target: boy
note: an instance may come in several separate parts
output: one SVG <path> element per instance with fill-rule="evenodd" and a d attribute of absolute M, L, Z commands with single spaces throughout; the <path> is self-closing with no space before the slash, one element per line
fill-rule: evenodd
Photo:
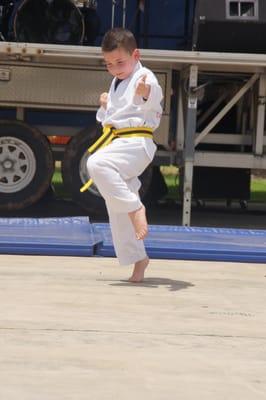
<path fill-rule="evenodd" d="M 143 67 L 139 61 L 140 56 L 133 33 L 123 28 L 113 28 L 105 34 L 102 44 L 102 50 L 107 69 L 114 78 L 112 82 L 108 93 L 102 93 L 100 97 L 100 107 L 97 113 L 96 118 L 107 132 L 112 132 L 111 143 L 99 149 L 89 157 L 87 164 L 89 175 L 98 188 L 106 203 L 115 250 L 120 265 L 134 264 L 133 274 L 129 280 L 131 282 L 142 282 L 145 270 L 149 263 L 149 259 L 146 253 L 143 241 L 148 232 L 145 207 L 141 202 L 138 194 L 141 184 L 138 178 L 151 162 L 157 149 L 152 138 L 152 132 L 159 126 L 162 110 L 160 103 L 162 99 L 162 91 L 153 73 L 148 69 Z"/>

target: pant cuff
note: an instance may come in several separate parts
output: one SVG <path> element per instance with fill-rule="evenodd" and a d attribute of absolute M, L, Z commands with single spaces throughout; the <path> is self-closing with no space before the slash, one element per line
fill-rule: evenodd
<path fill-rule="evenodd" d="M 147 257 L 147 253 L 145 252 L 144 251 L 142 255 L 133 255 L 130 257 L 125 258 L 121 258 L 117 256 L 118 261 L 120 266 L 126 266 L 134 264 L 137 262 L 142 260 L 146 258 Z"/>

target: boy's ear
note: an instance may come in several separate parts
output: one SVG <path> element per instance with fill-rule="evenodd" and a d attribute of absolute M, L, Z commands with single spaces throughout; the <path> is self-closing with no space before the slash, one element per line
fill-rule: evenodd
<path fill-rule="evenodd" d="M 140 53 L 139 49 L 135 49 L 132 54 L 135 60 L 138 61 L 140 58 Z"/>

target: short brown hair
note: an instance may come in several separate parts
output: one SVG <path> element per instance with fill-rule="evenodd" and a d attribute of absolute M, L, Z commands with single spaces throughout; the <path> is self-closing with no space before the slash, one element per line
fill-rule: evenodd
<path fill-rule="evenodd" d="M 118 48 L 122 48 L 130 53 L 132 53 L 137 47 L 136 39 L 135 38 L 132 32 L 126 29 L 122 28 L 114 28 L 106 32 L 103 38 L 101 47 L 103 52 L 110 52 Z"/>

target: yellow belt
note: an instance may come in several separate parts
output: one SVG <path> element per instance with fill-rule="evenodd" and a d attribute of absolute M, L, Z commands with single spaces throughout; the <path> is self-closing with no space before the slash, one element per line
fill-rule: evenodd
<path fill-rule="evenodd" d="M 100 149 L 105 147 L 112 142 L 115 138 L 128 137 L 144 137 L 153 138 L 152 129 L 147 127 L 124 128 L 120 129 L 116 129 L 111 126 L 104 126 L 103 129 L 103 133 L 97 141 L 93 145 L 89 147 L 88 152 L 91 154 Z M 81 193 L 89 189 L 93 182 L 91 178 L 84 184 L 80 190 Z"/>

